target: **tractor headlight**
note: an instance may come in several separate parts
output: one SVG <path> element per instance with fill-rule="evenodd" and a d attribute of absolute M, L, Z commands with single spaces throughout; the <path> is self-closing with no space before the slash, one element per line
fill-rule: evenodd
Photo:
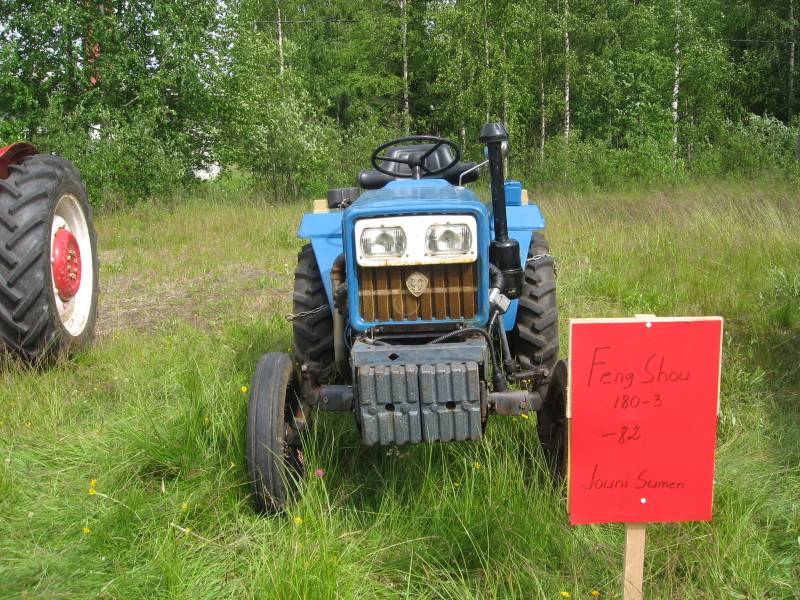
<path fill-rule="evenodd" d="M 363 229 L 360 238 L 360 245 L 364 256 L 368 258 L 398 257 L 402 256 L 405 251 L 407 243 L 407 239 L 405 233 L 401 227 L 372 227 Z"/>
<path fill-rule="evenodd" d="M 433 255 L 439 255 L 448 254 L 452 255 L 465 254 L 470 250 L 472 241 L 472 235 L 469 226 L 464 223 L 459 223 L 455 224 L 435 224 L 430 226 L 427 231 L 426 240 L 428 254 Z"/>
<path fill-rule="evenodd" d="M 432 264 L 471 263 L 478 259 L 478 222 L 474 215 L 464 214 L 432 214 L 428 215 L 391 215 L 357 220 L 354 225 L 353 239 L 356 263 L 360 266 L 403 266 Z"/>

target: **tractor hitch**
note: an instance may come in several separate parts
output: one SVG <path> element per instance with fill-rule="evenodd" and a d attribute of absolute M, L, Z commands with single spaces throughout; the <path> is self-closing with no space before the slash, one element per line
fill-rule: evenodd
<path fill-rule="evenodd" d="M 334 411 L 347 412 L 351 411 L 353 407 L 354 397 L 353 387 L 349 385 L 322 385 L 312 389 L 311 394 L 306 397 L 306 401 L 313 406 L 318 406 L 320 410 L 327 411 Z"/>
<path fill-rule="evenodd" d="M 510 390 L 508 391 L 492 392 L 488 394 L 489 400 L 489 405 L 494 414 L 501 416 L 518 416 L 533 411 L 540 411 L 543 405 L 543 401 L 540 394 L 536 391 L 520 390 Z"/>

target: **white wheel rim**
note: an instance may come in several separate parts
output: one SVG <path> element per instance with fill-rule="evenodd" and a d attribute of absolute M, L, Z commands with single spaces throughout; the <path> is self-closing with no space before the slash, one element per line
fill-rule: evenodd
<path fill-rule="evenodd" d="M 63 228 L 69 231 L 76 238 L 81 256 L 81 282 L 77 293 L 67 301 L 63 301 L 59 296 L 51 268 L 51 288 L 60 321 L 64 328 L 73 336 L 78 336 L 84 331 L 90 315 L 92 307 L 94 280 L 94 269 L 93 250 L 87 221 L 80 202 L 73 194 L 65 194 L 59 198 L 56 206 L 50 236 L 50 261 L 53 265 L 53 244 L 56 233 Z"/>

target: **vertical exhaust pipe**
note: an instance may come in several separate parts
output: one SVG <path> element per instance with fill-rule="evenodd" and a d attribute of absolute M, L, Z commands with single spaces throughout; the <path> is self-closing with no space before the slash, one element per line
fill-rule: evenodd
<path fill-rule="evenodd" d="M 489 253 L 490 262 L 498 267 L 503 272 L 504 280 L 504 294 L 511 299 L 519 298 L 522 292 L 523 276 L 520 259 L 519 242 L 514 239 L 509 239 L 508 234 L 506 204 L 504 186 L 505 182 L 503 166 L 503 145 L 508 143 L 508 134 L 504 126 L 500 123 L 486 123 L 481 130 L 479 141 L 486 145 L 490 170 L 492 202 L 495 235 L 490 244 Z"/>

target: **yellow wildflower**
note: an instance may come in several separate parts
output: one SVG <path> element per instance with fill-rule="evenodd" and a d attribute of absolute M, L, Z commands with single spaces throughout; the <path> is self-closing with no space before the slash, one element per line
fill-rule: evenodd
<path fill-rule="evenodd" d="M 523 413 L 519 416 L 523 419 L 528 420 L 529 418 L 528 414 L 524 413 Z"/>
<path fill-rule="evenodd" d="M 600 592 L 598 590 L 594 590 L 594 588 L 591 592 L 591 596 L 594 598 L 598 598 L 600 596 Z"/>
<path fill-rule="evenodd" d="M 28 419 L 25 423 L 26 427 L 30 428 L 32 426 L 32 422 L 29 420 Z"/>
<path fill-rule="evenodd" d="M 182 511 L 187 511 L 189 507 L 188 502 L 183 502 L 180 507 Z"/>
<path fill-rule="evenodd" d="M 562 598 L 570 598 L 570 593 L 566 591 L 561 591 L 560 594 Z"/>
<path fill-rule="evenodd" d="M 242 385 L 240 389 L 241 389 L 241 393 L 245 394 L 248 393 L 249 389 L 247 385 Z"/>
<path fill-rule="evenodd" d="M 96 487 L 97 481 L 96 479 L 91 479 L 89 483 L 89 486 L 92 487 Z"/>
<path fill-rule="evenodd" d="M 94 495 L 96 494 L 96 490 L 94 487 L 90 487 L 88 490 L 88 494 L 90 495 Z"/>
<path fill-rule="evenodd" d="M 82 527 L 82 531 L 84 535 L 88 535 L 91 533 L 91 529 L 87 526 Z"/>
<path fill-rule="evenodd" d="M 293 521 L 296 526 L 297 526 L 301 525 L 303 522 L 303 520 L 301 516 L 298 515 L 293 518 Z"/>
<path fill-rule="evenodd" d="M 482 467 L 481 463 L 479 461 L 475 461 L 473 464 L 473 468 L 476 470 L 480 470 Z"/>

